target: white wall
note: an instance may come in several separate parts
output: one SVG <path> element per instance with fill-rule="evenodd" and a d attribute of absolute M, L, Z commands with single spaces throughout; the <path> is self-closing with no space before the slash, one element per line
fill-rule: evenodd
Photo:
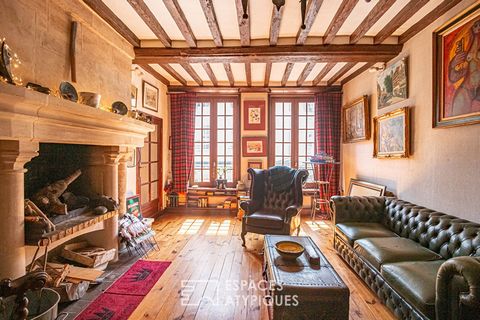
<path fill-rule="evenodd" d="M 408 56 L 409 99 L 405 101 L 381 110 L 380 114 L 405 106 L 412 106 L 412 145 L 413 155 L 407 159 L 373 159 L 373 140 L 350 144 L 343 144 L 342 151 L 344 176 L 344 186 L 348 186 L 350 178 L 358 178 L 387 185 L 388 189 L 396 194 L 399 198 L 436 210 L 480 222 L 480 199 L 479 195 L 480 183 L 480 125 L 474 125 L 444 129 L 432 129 L 432 32 L 455 15 L 477 1 L 465 0 L 406 43 L 401 56 Z M 370 95 L 372 117 L 377 115 L 376 74 L 367 71 L 344 86 L 343 104 L 346 104 L 363 95 Z"/>

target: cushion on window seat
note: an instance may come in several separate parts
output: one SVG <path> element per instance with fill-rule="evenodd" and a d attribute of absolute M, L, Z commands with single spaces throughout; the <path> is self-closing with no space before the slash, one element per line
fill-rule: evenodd
<path fill-rule="evenodd" d="M 341 238 L 352 246 L 356 240 L 365 238 L 386 237 L 398 237 L 398 235 L 388 229 L 380 223 L 350 222 L 348 223 L 344 223 L 336 224 L 336 231 Z"/>
<path fill-rule="evenodd" d="M 375 268 L 380 271 L 381 265 L 388 263 L 411 261 L 431 261 L 443 259 L 441 258 L 443 257 L 412 240 L 399 237 L 389 237 L 387 238 L 367 238 L 356 240 L 354 244 L 354 250 Z"/>

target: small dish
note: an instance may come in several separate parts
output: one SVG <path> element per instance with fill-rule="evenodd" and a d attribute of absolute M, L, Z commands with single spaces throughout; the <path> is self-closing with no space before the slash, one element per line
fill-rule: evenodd
<path fill-rule="evenodd" d="M 303 246 L 299 243 L 292 241 L 280 241 L 276 243 L 275 247 L 277 251 L 284 259 L 289 260 L 294 260 L 300 256 L 301 255 L 302 255 L 305 250 Z"/>
<path fill-rule="evenodd" d="M 59 87 L 59 90 L 62 98 L 75 102 L 78 102 L 78 94 L 75 88 L 71 83 L 64 81 L 63 83 L 62 81 Z"/>
<path fill-rule="evenodd" d="M 128 109 L 126 105 L 122 102 L 121 101 L 117 101 L 112 104 L 112 109 L 113 113 L 115 113 L 121 115 L 125 115 L 128 113 Z"/>

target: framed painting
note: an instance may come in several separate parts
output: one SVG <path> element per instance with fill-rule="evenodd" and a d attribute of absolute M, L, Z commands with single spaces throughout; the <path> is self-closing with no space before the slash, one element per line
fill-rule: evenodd
<path fill-rule="evenodd" d="M 262 169 L 263 163 L 261 160 L 249 160 L 247 163 L 247 168 L 260 169 Z M 251 180 L 251 178 L 249 174 L 248 176 L 248 180 Z"/>
<path fill-rule="evenodd" d="M 480 4 L 476 4 L 455 17 L 433 32 L 433 58 L 434 62 L 433 79 L 433 127 L 437 128 L 476 124 L 480 122 Z"/>
<path fill-rule="evenodd" d="M 131 86 L 130 94 L 131 102 L 131 109 L 136 109 L 137 107 L 137 98 L 138 90 L 136 86 L 132 85 Z"/>
<path fill-rule="evenodd" d="M 408 107 L 404 107 L 385 114 L 374 119 L 374 157 L 379 158 L 407 158 L 410 154 L 410 113 Z"/>
<path fill-rule="evenodd" d="M 265 130 L 266 126 L 265 122 L 266 122 L 266 111 L 265 101 L 261 100 L 245 100 L 244 103 L 244 130 Z"/>
<path fill-rule="evenodd" d="M 403 58 L 386 67 L 383 71 L 378 74 L 377 79 L 377 95 L 378 99 L 377 108 L 381 109 L 404 100 L 408 98 L 408 88 L 407 65 L 407 58 Z"/>
<path fill-rule="evenodd" d="M 266 156 L 267 154 L 267 138 L 265 137 L 243 137 L 242 140 L 242 156 L 246 157 L 259 156 Z"/>
<path fill-rule="evenodd" d="M 159 92 L 158 88 L 145 81 L 143 81 L 143 108 L 158 112 L 158 96 Z"/>
<path fill-rule="evenodd" d="M 363 96 L 342 108 L 343 128 L 343 143 L 350 143 L 370 139 L 370 115 L 369 111 L 368 98 L 367 96 Z"/>
<path fill-rule="evenodd" d="M 348 196 L 375 196 L 379 197 L 384 195 L 386 190 L 386 186 L 372 183 L 352 178 L 350 181 L 350 183 L 348 192 Z"/>

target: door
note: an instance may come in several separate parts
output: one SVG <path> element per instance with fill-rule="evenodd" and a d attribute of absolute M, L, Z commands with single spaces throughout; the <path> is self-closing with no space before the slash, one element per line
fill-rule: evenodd
<path fill-rule="evenodd" d="M 152 117 L 152 123 L 155 127 L 155 131 L 149 133 L 147 137 L 145 138 L 144 147 L 137 150 L 137 193 L 140 195 L 142 214 L 147 217 L 156 215 L 162 208 L 163 191 L 162 178 L 162 147 L 163 143 L 162 139 L 163 135 L 163 120 L 158 118 Z"/>

